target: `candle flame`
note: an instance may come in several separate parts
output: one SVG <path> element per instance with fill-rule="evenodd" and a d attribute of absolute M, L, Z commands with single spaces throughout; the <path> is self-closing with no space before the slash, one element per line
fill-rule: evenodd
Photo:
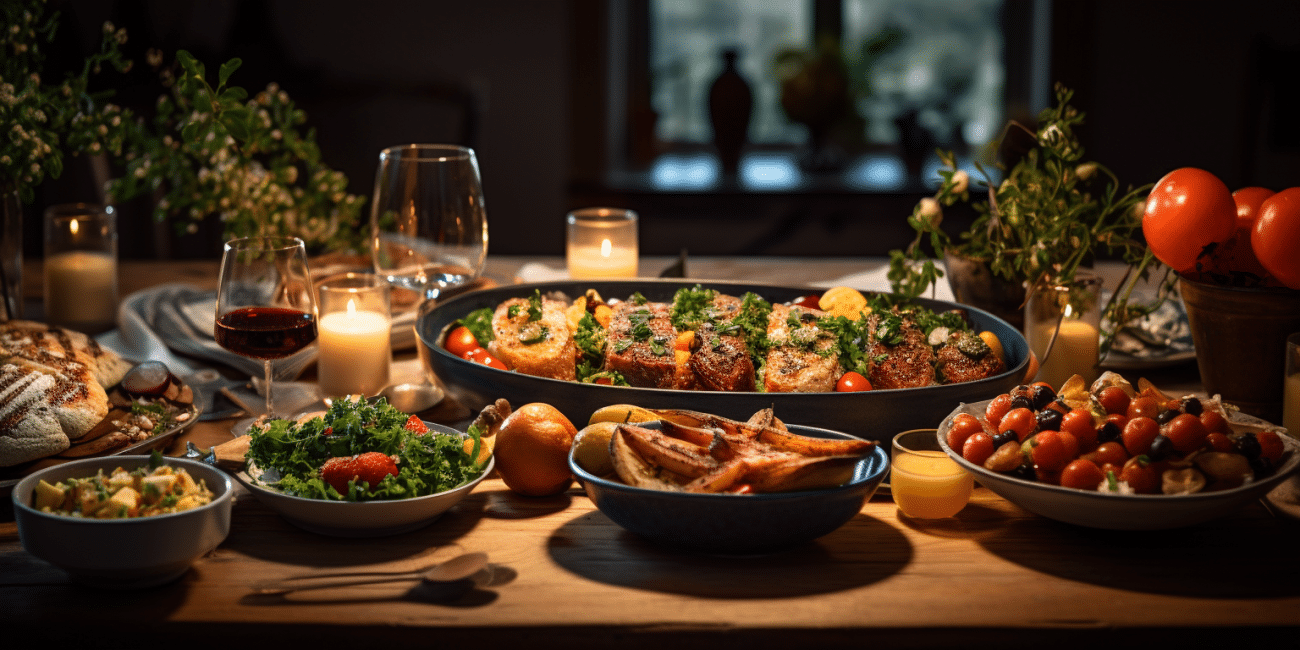
<path fill-rule="evenodd" d="M 601 246 L 601 255 L 606 258 L 610 257 L 612 248 L 611 241 L 608 239 L 603 239 Z"/>
<path fill-rule="evenodd" d="M 355 300 L 349 298 L 347 305 L 347 313 L 349 317 L 354 317 L 356 312 Z"/>
<path fill-rule="evenodd" d="M 1072 315 L 1073 309 L 1072 311 L 1072 306 L 1067 304 L 1065 307 L 1063 315 L 1066 318 L 1070 318 Z"/>
<path fill-rule="evenodd" d="M 70 222 L 70 231 L 72 235 L 77 235 L 79 228 L 79 222 L 75 219 Z"/>

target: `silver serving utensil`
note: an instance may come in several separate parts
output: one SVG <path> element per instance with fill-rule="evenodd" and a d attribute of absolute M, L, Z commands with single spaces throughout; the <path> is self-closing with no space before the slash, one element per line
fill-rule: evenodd
<path fill-rule="evenodd" d="M 299 591 L 416 580 L 426 585 L 443 585 L 468 579 L 488 566 L 488 556 L 480 551 L 460 555 L 432 567 L 420 571 L 386 574 L 364 574 L 303 576 L 255 584 L 252 588 L 256 594 L 284 594 Z"/>

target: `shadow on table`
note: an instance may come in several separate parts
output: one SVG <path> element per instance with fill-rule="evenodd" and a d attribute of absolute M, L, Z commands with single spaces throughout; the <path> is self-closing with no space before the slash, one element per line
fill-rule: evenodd
<path fill-rule="evenodd" d="M 575 574 L 597 582 L 651 591 L 711 598 L 752 599 L 793 597 L 849 590 L 884 580 L 902 569 L 912 560 L 913 548 L 895 527 L 861 513 L 837 530 L 814 541 L 782 551 L 760 555 L 727 556 L 659 546 L 630 534 L 597 511 L 573 518 L 555 530 L 547 542 L 548 552 L 559 565 Z"/>
<path fill-rule="evenodd" d="M 1075 526 L 1040 517 L 1030 517 L 1007 520 L 995 532 L 975 537 L 978 544 L 1007 560 L 1039 572 L 1082 583 L 1138 592 L 1201 598 L 1293 597 L 1300 594 L 1300 583 L 1290 577 L 1295 570 L 1294 554 L 1284 540 L 1300 537 L 1300 523 L 1282 522 L 1293 534 L 1279 536 L 1278 521 L 1241 515 L 1206 524 L 1165 531 L 1112 531 Z"/>

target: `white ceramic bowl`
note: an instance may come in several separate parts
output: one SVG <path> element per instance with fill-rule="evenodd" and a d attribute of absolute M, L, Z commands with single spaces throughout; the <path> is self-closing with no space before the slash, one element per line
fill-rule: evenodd
<path fill-rule="evenodd" d="M 328 501 L 288 495 L 254 481 L 246 470 L 234 475 L 259 501 L 279 514 L 291 523 L 310 532 L 337 537 L 375 537 L 399 534 L 421 528 L 432 523 L 446 511 L 464 499 L 494 468 L 495 459 L 493 456 L 480 475 L 463 485 L 435 494 L 407 499 L 357 502 Z M 451 427 L 425 422 L 432 432 L 461 436 L 465 435 Z"/>
<path fill-rule="evenodd" d="M 184 469 L 196 479 L 202 480 L 214 494 L 213 502 L 198 508 L 176 513 L 140 518 L 103 520 L 72 517 L 41 512 L 31 506 L 35 486 L 42 480 L 54 483 L 66 479 L 92 477 L 101 469 L 108 473 L 118 466 L 129 470 L 149 464 L 148 456 L 113 456 L 67 462 L 36 472 L 20 481 L 12 491 L 14 514 L 22 544 L 29 553 L 66 571 L 75 582 L 101 587 L 126 589 L 149 587 L 173 581 L 186 573 L 193 562 L 217 547 L 229 534 L 233 492 L 232 482 L 225 474 L 208 465 L 180 458 L 166 458 L 167 465 Z"/>
<path fill-rule="evenodd" d="M 962 404 L 943 421 L 937 435 L 944 451 L 974 476 L 980 484 L 1002 497 L 1029 511 L 1055 520 L 1087 527 L 1118 530 L 1161 530 L 1195 525 L 1227 515 L 1261 498 L 1300 467 L 1300 441 L 1285 435 L 1281 436 L 1287 456 L 1272 475 L 1234 489 L 1183 495 L 1133 495 L 1093 492 L 1031 481 L 991 471 L 964 459 L 946 443 L 947 433 L 954 416 L 960 413 L 983 414 L 988 401 L 971 404 Z M 1256 427 L 1267 423 L 1239 413 L 1233 415 L 1232 424 Z"/>

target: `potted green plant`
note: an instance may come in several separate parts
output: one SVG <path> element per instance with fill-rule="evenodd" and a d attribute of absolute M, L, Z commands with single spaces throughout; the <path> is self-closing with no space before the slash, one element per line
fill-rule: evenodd
<path fill-rule="evenodd" d="M 979 164 L 985 187 L 976 194 L 969 175 L 958 167 L 954 153 L 940 151 L 942 183 L 934 195 L 920 200 L 907 220 L 917 235 L 906 249 L 891 251 L 889 276 L 894 292 L 911 297 L 920 296 L 946 275 L 937 260 L 947 258 L 949 274 L 961 268 L 963 273 L 983 273 L 992 283 L 1003 283 L 991 292 L 1008 293 L 1023 306 L 1026 294 L 1043 287 L 1071 287 L 1082 269 L 1103 256 L 1121 259 L 1130 265 L 1130 272 L 1107 308 L 1107 320 L 1114 324 L 1126 323 L 1148 312 L 1152 306 L 1129 303 L 1133 286 L 1159 265 L 1139 237 L 1145 197 L 1150 186 L 1123 188 L 1112 172 L 1097 162 L 1087 161 L 1075 131 L 1085 116 L 1070 105 L 1073 93 L 1059 84 L 1055 88 L 1056 105 L 1043 111 L 1034 130 L 1012 120 L 992 148 L 1000 181 Z M 955 238 L 943 230 L 943 210 L 960 202 L 970 204 L 976 216 L 971 226 Z M 1010 167 L 999 157 L 1003 144 L 1013 129 L 1033 137 L 1034 144 Z M 949 284 L 959 284 L 950 275 Z"/>

